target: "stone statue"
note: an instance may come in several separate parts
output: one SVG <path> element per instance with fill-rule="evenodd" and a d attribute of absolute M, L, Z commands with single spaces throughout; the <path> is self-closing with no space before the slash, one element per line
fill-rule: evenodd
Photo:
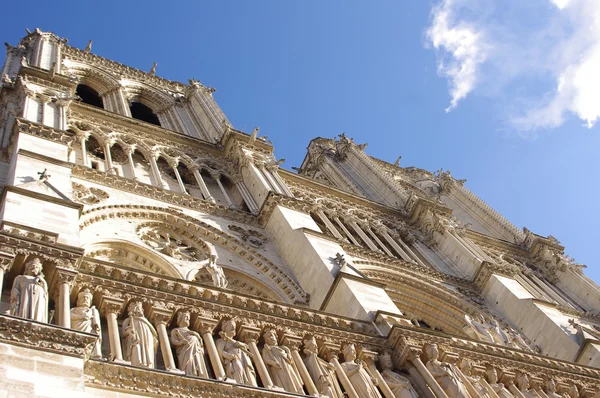
<path fill-rule="evenodd" d="M 189 329 L 190 321 L 190 312 L 180 312 L 177 317 L 177 323 L 178 327 L 171 330 L 170 341 L 177 353 L 179 369 L 189 376 L 208 378 L 208 374 L 204 358 L 204 351 L 201 336 L 196 332 Z"/>
<path fill-rule="evenodd" d="M 11 291 L 10 306 L 10 314 L 16 316 L 29 319 L 35 321 L 46 323 L 48 322 L 48 287 L 42 272 L 42 264 L 38 257 L 26 263 L 25 273 L 16 277 Z"/>
<path fill-rule="evenodd" d="M 467 313 L 464 317 L 466 323 L 464 327 L 463 326 L 463 331 L 472 338 L 490 343 L 495 343 L 494 339 L 484 324 L 472 319 Z"/>
<path fill-rule="evenodd" d="M 503 345 L 509 345 L 510 341 L 510 337 L 501 327 L 499 323 L 496 319 L 492 319 L 491 321 L 486 324 L 486 326 L 495 343 Z"/>
<path fill-rule="evenodd" d="M 577 385 L 573 384 L 571 384 L 569 388 L 568 395 L 568 397 L 573 398 L 579 398 L 580 396 L 580 394 Z"/>
<path fill-rule="evenodd" d="M 102 339 L 100 317 L 99 311 L 92 304 L 93 295 L 89 289 L 83 289 L 78 295 L 77 306 L 70 310 L 71 324 L 72 329 L 88 333 L 96 334 L 99 336 L 93 349 L 91 356 L 93 358 L 101 358 L 102 354 L 101 349 Z"/>
<path fill-rule="evenodd" d="M 344 356 L 344 362 L 340 364 L 360 398 L 382 398 L 376 386 L 377 384 L 377 379 L 372 375 L 363 361 L 359 360 L 357 362 L 357 354 L 354 344 L 348 343 L 343 346 L 342 353 Z"/>
<path fill-rule="evenodd" d="M 545 391 L 546 395 L 550 398 L 560 398 L 563 396 L 559 394 L 558 394 L 556 390 L 556 384 L 554 380 L 552 379 L 548 379 L 546 383 L 546 387 Z"/>
<path fill-rule="evenodd" d="M 228 282 L 226 278 L 222 267 L 216 264 L 217 256 L 215 255 L 210 255 L 208 264 L 207 264 L 206 268 L 210 274 L 213 280 L 214 287 L 225 288 L 228 286 Z"/>
<path fill-rule="evenodd" d="M 457 370 L 451 364 L 444 362 L 438 360 L 439 352 L 436 344 L 431 344 L 426 347 L 426 352 L 429 359 L 426 364 L 427 368 L 438 383 L 448 396 L 450 398 L 469 398 L 466 388 L 460 379 Z"/>
<path fill-rule="evenodd" d="M 515 396 L 507 389 L 503 383 L 499 383 L 497 370 L 493 367 L 488 365 L 486 369 L 486 377 L 489 385 L 500 398 L 510 398 Z"/>
<path fill-rule="evenodd" d="M 267 365 L 273 382 L 275 386 L 283 388 L 285 391 L 300 394 L 304 394 L 303 388 L 303 384 L 294 366 L 293 360 L 289 348 L 284 346 L 277 345 L 277 335 L 275 330 L 270 328 L 266 328 L 263 335 L 265 343 L 262 352 L 263 361 Z"/>
<path fill-rule="evenodd" d="M 128 306 L 128 317 L 122 324 L 125 352 L 125 360 L 130 361 L 132 365 L 137 366 L 151 368 L 155 368 L 155 356 L 157 348 L 158 339 L 156 330 L 150 322 L 145 318 L 142 307 L 142 303 L 138 301 L 133 301 Z"/>
<path fill-rule="evenodd" d="M 410 381 L 406 378 L 393 371 L 393 366 L 392 359 L 389 353 L 385 352 L 379 356 L 379 362 L 382 370 L 381 374 L 383 378 L 396 398 L 418 398 L 418 395 L 411 385 Z"/>
<path fill-rule="evenodd" d="M 521 394 L 527 398 L 537 398 L 539 397 L 535 390 L 530 389 L 530 384 L 529 379 L 527 375 L 523 373 L 522 373 L 517 376 L 516 381 L 516 385 Z"/>
<path fill-rule="evenodd" d="M 492 394 L 489 392 L 487 387 L 481 382 L 481 378 L 478 376 L 472 376 L 472 364 L 468 359 L 463 359 L 460 364 L 460 369 L 465 377 L 471 384 L 476 391 L 478 397 L 488 398 L 492 398 Z"/>
<path fill-rule="evenodd" d="M 227 377 L 236 381 L 236 383 L 257 386 L 256 378 L 256 374 L 251 361 L 251 354 L 246 344 L 238 341 L 233 338 L 236 333 L 236 323 L 232 318 L 224 322 L 220 334 L 221 338 L 216 343 L 216 347 L 222 362 L 224 366 Z"/>
<path fill-rule="evenodd" d="M 335 367 L 331 364 L 321 358 L 318 357 L 318 346 L 316 340 L 312 335 L 304 339 L 304 351 L 305 355 L 304 362 L 307 369 L 319 393 L 323 396 L 331 398 L 343 398 L 344 396 L 335 374 Z"/>

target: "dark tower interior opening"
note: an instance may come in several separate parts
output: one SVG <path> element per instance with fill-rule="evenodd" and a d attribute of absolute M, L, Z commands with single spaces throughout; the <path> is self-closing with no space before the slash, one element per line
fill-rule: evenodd
<path fill-rule="evenodd" d="M 103 108 L 103 101 L 97 91 L 90 87 L 84 84 L 79 84 L 76 88 L 75 94 L 80 97 L 82 102 L 96 107 Z"/>
<path fill-rule="evenodd" d="M 130 108 L 132 117 L 136 119 L 144 121 L 155 125 L 160 126 L 159 120 L 155 113 L 147 106 L 139 102 L 133 102 Z"/>

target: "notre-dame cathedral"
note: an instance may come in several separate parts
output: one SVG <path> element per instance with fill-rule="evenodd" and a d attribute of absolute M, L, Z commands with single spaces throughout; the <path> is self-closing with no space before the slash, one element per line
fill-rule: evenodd
<path fill-rule="evenodd" d="M 0 182 L 3 188 L 0 206 L 0 397 L 279 397 L 306 396 L 340 398 L 600 397 L 600 289 L 566 253 L 557 239 L 518 229 L 445 170 L 435 172 L 388 163 L 366 154 L 365 146 L 345 136 L 312 139 L 302 165 L 293 172 L 281 168 L 271 143 L 256 130 L 249 133 L 234 128 L 213 98 L 213 90 L 194 79 L 185 84 L 158 77 L 155 68 L 144 72 L 93 54 L 91 41 L 85 49 L 70 47 L 65 38 L 37 29 L 8 47 L 0 84 Z"/>

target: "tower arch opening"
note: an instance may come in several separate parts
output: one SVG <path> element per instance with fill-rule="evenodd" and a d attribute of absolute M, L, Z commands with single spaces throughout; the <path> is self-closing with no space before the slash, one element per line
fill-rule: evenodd
<path fill-rule="evenodd" d="M 104 108 L 103 100 L 102 99 L 98 92 L 91 87 L 85 84 L 78 84 L 76 88 L 75 94 L 80 98 L 83 103 L 100 108 Z"/>
<path fill-rule="evenodd" d="M 133 118 L 149 123 L 159 126 L 161 126 L 160 122 L 156 114 L 152 110 L 151 108 L 140 102 L 132 102 L 130 108 L 131 114 Z"/>

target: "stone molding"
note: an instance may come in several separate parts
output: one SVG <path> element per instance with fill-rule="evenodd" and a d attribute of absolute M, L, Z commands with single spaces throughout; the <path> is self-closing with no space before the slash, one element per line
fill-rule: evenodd
<path fill-rule="evenodd" d="M 58 354 L 87 359 L 91 353 L 93 347 L 97 339 L 96 335 L 81 332 L 57 326 L 33 321 L 9 315 L 0 314 L 0 341 L 9 344 L 51 352 Z"/>
<path fill-rule="evenodd" d="M 106 388 L 119 391 L 137 394 L 149 394 L 153 396 L 186 397 L 217 397 L 227 398 L 231 397 L 250 398 L 277 397 L 299 397 L 300 395 L 245 385 L 228 383 L 211 379 L 198 378 L 174 374 L 166 371 L 152 370 L 130 366 L 95 360 L 88 360 L 85 365 L 85 384 L 91 387 Z"/>

